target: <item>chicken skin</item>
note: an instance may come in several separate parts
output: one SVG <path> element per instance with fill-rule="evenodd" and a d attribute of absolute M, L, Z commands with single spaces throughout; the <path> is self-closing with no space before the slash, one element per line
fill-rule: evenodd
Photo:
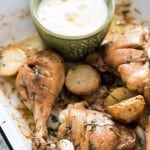
<path fill-rule="evenodd" d="M 145 26 L 145 28 L 141 26 L 138 26 L 126 33 L 119 38 L 115 41 L 108 43 L 107 44 L 103 46 L 103 51 L 97 54 L 97 61 L 99 57 L 99 59 L 101 59 L 102 64 L 95 62 L 95 60 L 90 59 L 85 61 L 90 61 L 89 64 L 94 64 L 94 66 L 98 68 L 102 68 L 101 64 L 104 66 L 108 66 L 112 68 L 112 70 L 116 72 L 121 78 L 126 85 L 128 89 L 139 92 L 141 94 L 143 94 L 145 99 L 148 104 L 150 104 L 150 91 L 149 93 L 150 85 L 150 61 L 149 63 L 150 57 L 149 58 L 150 48 L 150 31 Z M 89 55 L 88 58 L 90 58 Z"/>
<path fill-rule="evenodd" d="M 58 130 L 58 138 L 59 140 L 64 139 L 68 139 L 72 141 L 74 145 L 76 150 L 124 150 L 133 149 L 135 145 L 136 141 L 136 139 L 135 135 L 133 131 L 122 126 L 112 121 L 109 115 L 105 113 L 95 111 L 86 109 L 87 103 L 83 102 L 82 103 L 70 104 L 65 110 L 60 113 L 60 122 L 62 123 Z"/>
<path fill-rule="evenodd" d="M 61 90 L 64 83 L 65 74 L 64 67 L 64 63 L 61 57 L 56 54 L 56 53 L 48 51 L 42 51 L 30 57 L 29 58 L 27 62 L 19 71 L 16 80 L 16 85 L 19 97 L 22 101 L 33 114 L 36 126 L 35 131 L 35 135 L 33 139 L 33 149 L 38 150 L 36 149 L 41 150 L 48 149 L 48 133 L 46 124 L 52 108 L 57 96 L 58 96 Z"/>
<path fill-rule="evenodd" d="M 148 55 L 148 53 L 150 49 L 150 31 L 146 28 L 139 26 L 132 30 L 133 31 L 128 32 L 117 40 L 109 44 L 105 47 L 105 62 L 109 65 L 115 68 L 118 72 L 128 88 L 128 89 L 137 91 L 140 93 L 144 94 L 145 99 L 149 105 L 150 103 L 150 94 L 147 94 L 146 90 L 150 88 L 148 82 L 149 84 L 150 76 L 150 65 Z"/>

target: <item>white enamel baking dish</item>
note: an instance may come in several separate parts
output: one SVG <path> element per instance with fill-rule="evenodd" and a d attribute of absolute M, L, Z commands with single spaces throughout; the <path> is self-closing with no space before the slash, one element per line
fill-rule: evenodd
<path fill-rule="evenodd" d="M 20 41 L 36 33 L 36 30 L 31 19 L 29 11 L 29 6 L 30 0 L 0 0 L 0 47 L 2 47 L 12 43 Z M 31 140 L 25 137 L 30 134 L 27 121 L 25 119 L 21 118 L 21 115 L 15 109 L 16 105 L 21 105 L 19 100 L 14 96 L 16 95 L 10 94 L 8 98 L 1 90 L 0 90 L 0 125 L 7 137 L 14 150 L 31 150 Z M 150 18 L 150 1 L 148 0 L 132 0 L 133 4 L 142 14 L 144 19 L 149 20 Z M 0 89 L 1 89 L 2 89 L 4 85 L 6 87 L 8 91 L 11 91 L 10 87 L 4 82 L 0 78 Z M 20 129 L 20 126 L 24 127 Z M 5 83 L 5 85 L 1 84 Z M 122 0 L 117 0 L 120 1 Z"/>

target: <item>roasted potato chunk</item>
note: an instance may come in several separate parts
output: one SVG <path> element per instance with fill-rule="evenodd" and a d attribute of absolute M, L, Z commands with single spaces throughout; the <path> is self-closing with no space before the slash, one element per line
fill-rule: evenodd
<path fill-rule="evenodd" d="M 21 49 L 17 47 L 13 46 L 11 46 L 9 47 L 4 49 L 1 54 L 0 63 L 0 76 L 10 76 L 15 75 L 21 66 L 26 62 L 27 56 L 25 52 Z"/>
<path fill-rule="evenodd" d="M 129 123 L 136 119 L 137 119 L 138 116 L 143 112 L 145 103 L 144 100 L 143 96 L 139 95 L 134 97 L 133 97 L 125 100 L 113 105 L 107 107 L 107 110 L 115 119 L 120 121 L 124 123 Z"/>
<path fill-rule="evenodd" d="M 66 78 L 65 84 L 68 90 L 73 93 L 77 95 L 89 95 L 93 93 L 98 90 L 100 83 L 100 76 L 98 72 L 93 68 L 89 65 L 83 65 L 85 64 L 76 66 L 68 71 Z"/>
<path fill-rule="evenodd" d="M 105 101 L 105 105 L 106 107 L 117 103 L 122 101 L 123 100 L 130 98 L 137 95 L 137 93 L 133 91 L 131 91 L 128 89 L 124 87 L 121 87 L 117 88 L 110 93 L 108 97 L 107 97 Z"/>

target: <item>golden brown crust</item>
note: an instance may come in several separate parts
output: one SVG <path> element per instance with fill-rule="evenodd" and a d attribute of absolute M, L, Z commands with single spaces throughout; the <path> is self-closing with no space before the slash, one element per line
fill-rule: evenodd
<path fill-rule="evenodd" d="M 16 85 L 18 92 L 20 98 L 25 105 L 26 105 L 29 110 L 33 112 L 33 116 L 36 124 L 35 135 L 33 143 L 33 149 L 37 150 L 38 149 L 42 150 L 49 149 L 48 147 L 49 141 L 47 127 L 47 121 L 52 109 L 54 103 L 63 86 L 64 82 L 65 74 L 64 67 L 64 63 L 61 57 L 56 54 L 56 53 L 48 51 L 42 51 L 30 57 L 25 65 L 20 69 L 16 79 Z"/>
<path fill-rule="evenodd" d="M 109 115 L 108 114 L 99 112 L 92 110 L 85 109 L 84 105 L 86 104 L 82 103 L 78 103 L 73 105 L 69 105 L 67 109 L 69 111 L 68 112 L 64 121 L 61 125 L 58 130 L 58 139 L 61 139 L 66 138 L 71 140 L 76 148 L 78 147 L 79 150 L 88 150 L 93 148 L 95 150 L 119 150 L 120 147 L 123 147 L 124 149 L 133 148 L 135 145 L 136 138 L 134 136 L 132 130 L 131 132 L 126 128 L 123 127 L 119 125 L 118 126 L 111 120 Z"/>
<path fill-rule="evenodd" d="M 144 99 L 142 95 L 138 95 L 138 96 L 127 99 L 122 101 L 118 103 L 107 107 L 108 112 L 116 119 L 123 122 L 128 123 L 132 122 L 132 121 L 136 120 L 139 115 L 142 114 L 143 110 L 144 110 L 144 106 L 145 104 Z"/>

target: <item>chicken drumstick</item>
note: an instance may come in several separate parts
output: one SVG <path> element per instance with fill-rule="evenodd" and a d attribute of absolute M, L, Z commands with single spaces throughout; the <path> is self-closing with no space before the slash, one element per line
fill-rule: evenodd
<path fill-rule="evenodd" d="M 52 107 L 56 99 L 62 88 L 64 82 L 65 74 L 64 67 L 64 63 L 62 59 L 56 54 L 52 52 L 48 51 L 42 51 L 30 57 L 27 62 L 19 71 L 16 80 L 16 85 L 18 92 L 19 97 L 22 101 L 33 114 L 33 115 L 36 125 L 35 137 L 33 143 L 33 149 L 48 149 L 48 140 L 47 142 L 48 136 L 47 128 L 46 124 L 49 116 L 51 112 Z"/>

